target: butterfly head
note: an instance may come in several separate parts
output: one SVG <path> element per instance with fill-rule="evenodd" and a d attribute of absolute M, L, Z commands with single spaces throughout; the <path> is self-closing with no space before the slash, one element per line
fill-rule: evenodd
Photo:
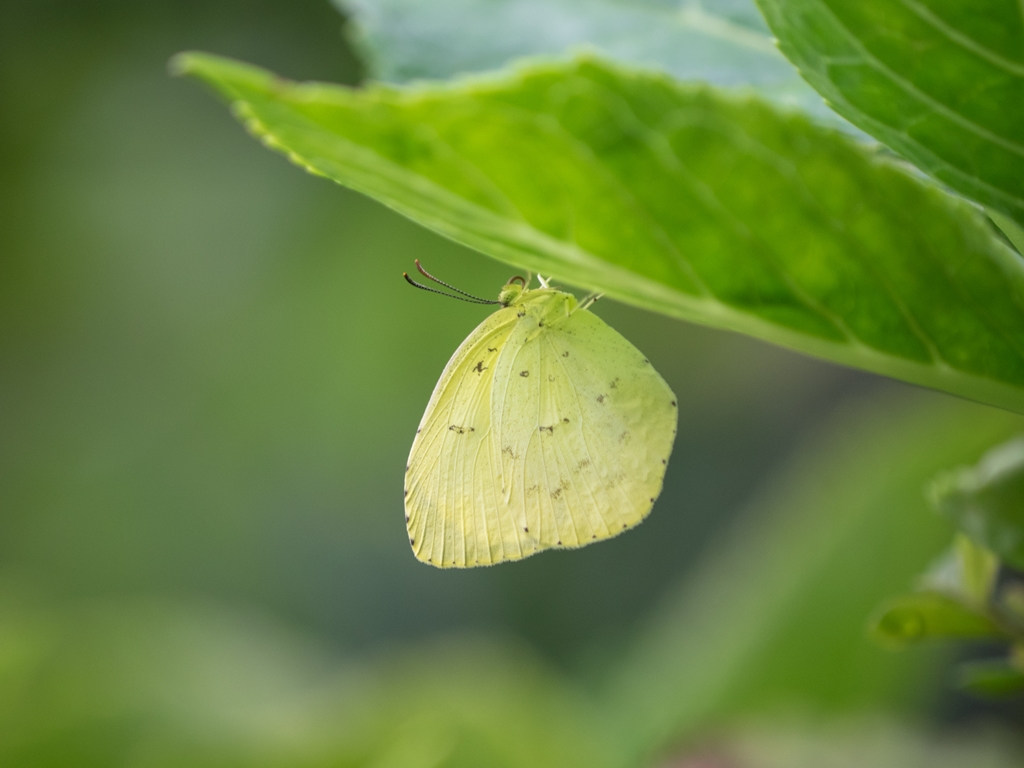
<path fill-rule="evenodd" d="M 503 286 L 499 294 L 498 301 L 503 307 L 508 307 L 515 303 L 522 295 L 528 291 L 525 278 L 518 276 L 514 276 Z"/>

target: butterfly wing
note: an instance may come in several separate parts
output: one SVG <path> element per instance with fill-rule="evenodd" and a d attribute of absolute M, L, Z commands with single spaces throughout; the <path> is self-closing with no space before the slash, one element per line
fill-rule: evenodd
<path fill-rule="evenodd" d="M 616 535 L 642 521 L 659 495 L 678 420 L 675 396 L 642 354 L 624 338 L 587 310 L 568 311 L 573 305 L 568 294 L 554 294 L 526 308 L 512 307 L 496 311 L 467 338 L 450 360 L 436 386 L 413 443 L 406 475 L 406 519 L 411 544 L 418 559 L 440 567 L 466 567 L 522 558 L 546 548 L 579 546 Z"/>
<path fill-rule="evenodd" d="M 418 559 L 442 567 L 463 567 L 488 564 L 522 556 L 514 524 L 498 499 L 496 481 L 500 471 L 500 460 L 496 451 L 491 422 L 491 398 L 495 364 L 518 318 L 516 309 L 506 308 L 491 314 L 461 345 L 447 365 L 431 397 L 413 443 L 406 472 L 405 501 L 407 527 L 412 548 Z"/>
<path fill-rule="evenodd" d="M 640 351 L 591 312 L 578 309 L 559 322 L 540 325 L 544 312 L 531 313 L 518 321 L 505 344 L 494 371 L 493 409 L 494 434 L 500 459 L 502 501 L 521 527 L 521 548 L 531 551 L 560 546 L 575 547 L 613 536 L 643 521 L 660 492 L 677 425 L 676 397 Z"/>

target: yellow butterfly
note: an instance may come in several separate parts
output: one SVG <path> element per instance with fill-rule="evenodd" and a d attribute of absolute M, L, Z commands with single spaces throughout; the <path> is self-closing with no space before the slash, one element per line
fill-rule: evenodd
<path fill-rule="evenodd" d="M 579 304 L 573 295 L 549 286 L 541 277 L 539 289 L 528 289 L 528 279 L 512 277 L 494 302 L 464 293 L 427 273 L 416 261 L 421 274 L 475 302 L 502 306 L 479 325 L 454 353 L 436 385 L 414 439 L 406 471 L 405 506 L 409 540 L 416 558 L 439 567 L 473 567 L 520 559 L 549 548 L 578 547 L 617 535 L 643 521 L 660 493 L 677 426 L 677 401 L 670 388 L 638 349 L 587 309 L 594 299 Z M 404 275 L 416 287 L 450 295 L 418 283 Z"/>

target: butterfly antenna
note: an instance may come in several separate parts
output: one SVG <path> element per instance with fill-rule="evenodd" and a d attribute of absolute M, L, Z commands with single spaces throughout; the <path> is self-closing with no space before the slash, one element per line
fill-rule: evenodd
<path fill-rule="evenodd" d="M 496 304 L 500 302 L 494 300 L 489 300 L 478 297 L 461 290 L 437 278 L 426 271 L 422 266 L 419 260 L 415 259 L 415 264 L 418 271 L 427 278 L 461 295 L 482 303 Z"/>
<path fill-rule="evenodd" d="M 417 288 L 444 296 L 476 304 L 498 304 L 499 302 L 495 300 L 488 300 L 467 295 L 463 296 L 452 294 L 435 289 L 417 282 L 411 278 L 408 274 L 404 272 L 403 277 L 408 283 Z"/>

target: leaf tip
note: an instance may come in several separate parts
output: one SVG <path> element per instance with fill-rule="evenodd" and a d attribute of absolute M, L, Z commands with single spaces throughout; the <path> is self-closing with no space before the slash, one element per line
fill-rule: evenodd
<path fill-rule="evenodd" d="M 916 610 L 898 605 L 887 605 L 869 621 L 869 633 L 875 641 L 884 647 L 895 649 L 901 648 L 908 644 L 921 639 L 926 635 L 926 622 L 923 616 Z"/>
<path fill-rule="evenodd" d="M 167 70 L 169 75 L 177 77 L 194 74 L 196 70 L 196 61 L 198 54 L 192 51 L 184 51 L 176 54 L 170 58 L 167 64 Z"/>

